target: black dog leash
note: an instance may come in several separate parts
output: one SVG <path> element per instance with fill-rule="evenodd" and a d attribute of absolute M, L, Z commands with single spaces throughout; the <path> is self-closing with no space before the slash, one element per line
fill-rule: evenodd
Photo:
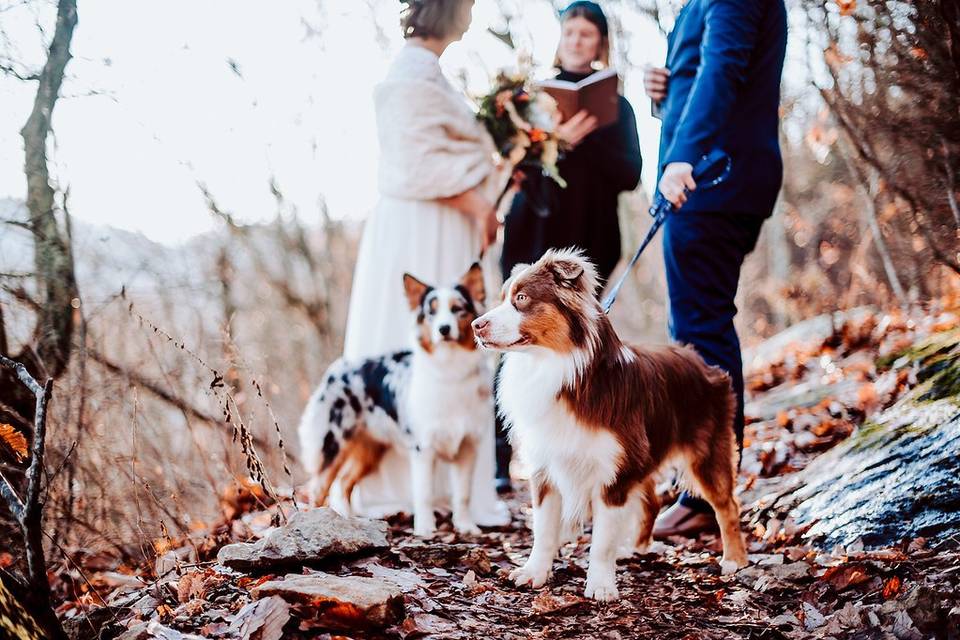
<path fill-rule="evenodd" d="M 649 212 L 653 218 L 653 222 L 646 236 L 621 275 L 604 299 L 601 304 L 603 312 L 607 314 L 612 306 L 622 286 L 642 254 L 666 220 L 668 214 L 672 213 L 674 209 L 673 205 L 657 190 Z M 731 170 L 732 162 L 730 156 L 720 150 L 714 150 L 700 159 L 693 170 L 693 177 L 697 185 L 697 190 L 706 190 L 714 187 L 725 181 Z M 683 193 L 688 193 L 686 188 Z"/>

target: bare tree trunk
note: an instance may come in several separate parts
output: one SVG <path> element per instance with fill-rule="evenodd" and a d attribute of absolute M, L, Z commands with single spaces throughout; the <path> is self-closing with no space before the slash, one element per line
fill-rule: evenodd
<path fill-rule="evenodd" d="M 38 86 L 32 111 L 21 132 L 25 148 L 25 171 L 27 182 L 28 227 L 34 235 L 35 257 L 35 276 L 38 290 L 36 326 L 34 332 L 36 344 L 26 346 L 16 355 L 10 354 L 0 317 L 0 354 L 8 355 L 21 362 L 36 376 L 56 378 L 63 372 L 69 360 L 74 324 L 74 300 L 78 298 L 72 257 L 66 232 L 58 223 L 55 212 L 55 193 L 49 182 L 46 148 L 46 141 L 52 130 L 51 119 L 70 54 L 69 49 L 77 19 L 76 0 L 59 0 L 54 36 L 49 48 L 46 62 L 38 78 Z M 8 421 L 26 432 L 31 430 L 34 410 L 33 399 L 9 372 L 0 370 L 0 394 L 4 406 L 0 408 L 0 420 Z"/>
<path fill-rule="evenodd" d="M 72 303 L 77 296 L 77 291 L 72 256 L 65 232 L 58 223 L 55 213 L 55 193 L 50 184 L 47 162 L 46 142 L 52 130 L 51 118 L 63 79 L 66 66 L 71 57 L 69 49 L 77 19 L 76 0 L 59 0 L 55 34 L 50 45 L 47 59 L 39 78 L 39 83 L 32 111 L 21 132 L 25 147 L 25 170 L 27 181 L 27 203 L 30 227 L 34 235 L 35 251 L 35 265 L 41 308 L 39 312 L 36 330 L 38 362 L 33 363 L 44 371 L 47 376 L 55 378 L 64 370 L 68 361 L 74 324 Z"/>
<path fill-rule="evenodd" d="M 869 167 L 870 174 L 869 178 L 863 174 L 855 162 L 848 154 L 842 154 L 842 158 L 864 201 L 865 205 L 863 216 L 870 230 L 884 269 L 885 274 L 897 301 L 902 307 L 907 301 L 907 297 L 900 281 L 877 219 L 876 201 L 879 177 L 878 172 L 873 166 Z"/>
<path fill-rule="evenodd" d="M 771 220 L 765 227 L 768 234 L 767 251 L 772 274 L 776 282 L 788 283 L 791 265 L 790 254 L 790 247 L 786 234 L 786 229 L 784 221 L 784 209 L 785 205 L 782 201 L 774 210 Z M 787 327 L 788 319 L 782 299 L 773 308 L 774 323 L 777 332 Z"/>
<path fill-rule="evenodd" d="M 897 272 L 878 223 L 876 206 L 877 186 L 878 179 L 875 171 L 871 171 L 871 175 L 868 189 L 861 184 L 859 188 L 866 202 L 865 217 L 870 229 L 884 268 L 885 273 L 895 296 L 901 305 L 906 304 L 907 298 L 899 278 Z"/>

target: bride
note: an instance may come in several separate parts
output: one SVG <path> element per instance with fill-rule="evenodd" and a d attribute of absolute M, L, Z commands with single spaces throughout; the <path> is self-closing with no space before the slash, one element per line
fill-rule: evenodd
<path fill-rule="evenodd" d="M 344 356 L 351 361 L 409 347 L 410 324 L 403 319 L 407 308 L 401 284 L 404 271 L 423 281 L 437 284 L 454 283 L 496 237 L 498 226 L 494 201 L 506 178 L 493 164 L 494 145 L 464 99 L 444 78 L 438 60 L 448 45 L 460 39 L 470 25 L 474 0 L 409 0 L 401 23 L 406 42 L 374 95 L 380 151 L 379 168 L 380 201 L 366 223 L 359 250 L 347 322 Z M 395 449 L 387 454 L 377 471 L 360 482 L 352 498 L 353 511 L 373 518 L 411 509 L 409 462 L 404 453 Z M 493 415 L 488 435 L 480 448 L 472 485 L 471 511 L 476 524 L 491 526 L 506 524 L 510 517 L 505 505 L 495 497 L 494 484 Z M 493 272 L 488 260 L 484 271 Z"/>

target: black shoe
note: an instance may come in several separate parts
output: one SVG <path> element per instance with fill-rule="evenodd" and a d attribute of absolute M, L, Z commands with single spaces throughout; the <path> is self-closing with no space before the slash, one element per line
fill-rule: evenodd
<path fill-rule="evenodd" d="M 495 478 L 495 488 L 497 493 L 501 495 L 509 494 L 513 492 L 513 489 L 510 478 Z"/>

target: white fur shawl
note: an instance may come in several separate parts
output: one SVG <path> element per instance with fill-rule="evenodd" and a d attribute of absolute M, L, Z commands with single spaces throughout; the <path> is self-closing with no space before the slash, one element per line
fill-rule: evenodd
<path fill-rule="evenodd" d="M 407 44 L 398 55 L 385 80 L 377 86 L 374 96 L 380 146 L 379 187 L 383 195 L 402 199 L 427 200 L 456 195 L 480 184 L 493 170 L 494 147 L 490 137 L 471 111 L 463 99 L 443 77 L 436 55 L 424 48 Z"/>

